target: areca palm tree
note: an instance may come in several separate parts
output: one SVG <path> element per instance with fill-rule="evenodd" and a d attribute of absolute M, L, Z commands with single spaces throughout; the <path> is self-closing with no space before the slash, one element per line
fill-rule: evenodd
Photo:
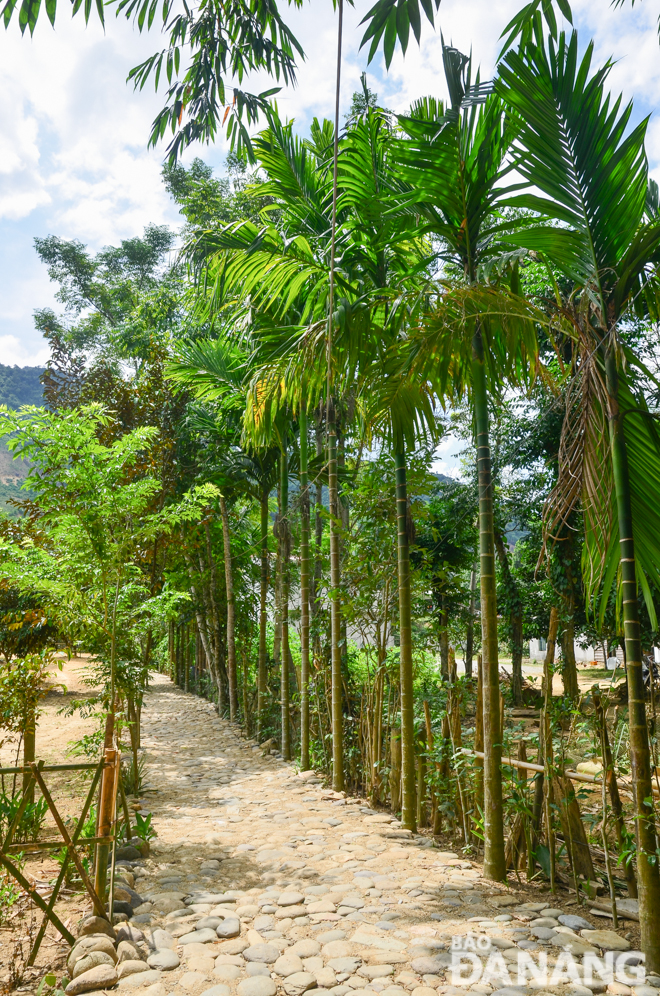
<path fill-rule="evenodd" d="M 411 613 L 410 520 L 408 504 L 406 451 L 413 448 L 420 439 L 427 443 L 437 436 L 433 394 L 430 384 L 415 377 L 406 376 L 405 357 L 406 341 L 393 344 L 386 356 L 365 367 L 362 372 L 364 418 L 371 431 L 381 435 L 393 449 L 396 486 L 397 566 L 399 606 L 399 639 L 401 718 L 401 822 L 405 829 L 416 830 L 416 767 L 414 727 L 413 660 Z"/>
<path fill-rule="evenodd" d="M 592 71 L 593 44 L 580 60 L 576 33 L 508 55 L 501 68 L 500 94 L 520 121 L 515 164 L 531 188 L 513 202 L 555 222 L 542 222 L 512 236 L 516 243 L 539 254 L 570 283 L 570 293 L 557 303 L 557 310 L 574 331 L 576 380 L 569 394 L 561 448 L 559 480 L 545 517 L 550 536 L 580 502 L 585 520 L 585 562 L 588 596 L 604 605 L 615 577 L 618 573 L 624 626 L 629 700 L 631 758 L 634 783 L 642 945 L 649 969 L 660 970 L 660 938 L 652 922 L 660 904 L 660 886 L 641 658 L 638 588 L 642 590 L 653 621 L 656 615 L 648 583 L 660 581 L 660 516 L 653 496 L 660 484 L 660 446 L 651 414 L 635 381 L 640 368 L 625 341 L 625 320 L 636 313 L 657 320 L 660 219 L 652 212 L 645 217 L 649 180 L 644 144 L 646 119 L 627 133 L 633 105 L 622 108 L 620 98 L 612 102 L 604 88 L 611 64 Z"/>
<path fill-rule="evenodd" d="M 494 255 L 499 222 L 496 213 L 503 190 L 499 185 L 512 135 L 504 116 L 501 98 L 488 93 L 491 87 L 472 80 L 470 60 L 455 49 L 443 44 L 443 61 L 451 103 L 446 107 L 431 98 L 416 103 L 410 116 L 398 120 L 407 137 L 399 145 L 399 160 L 402 174 L 410 183 L 412 191 L 400 209 L 420 214 L 426 231 L 440 242 L 439 258 L 469 287 L 478 283 L 480 268 Z M 446 310 L 438 322 L 431 313 L 426 321 L 426 332 L 420 340 L 421 365 L 433 376 L 441 396 L 453 388 L 469 386 L 472 399 L 478 478 L 481 610 L 484 696 L 484 743 L 485 763 L 484 794 L 485 874 L 496 881 L 506 878 L 502 809 L 500 705 L 492 483 L 488 407 L 488 369 L 498 354 L 492 352 L 491 331 L 475 314 L 470 320 L 458 313 L 458 323 L 446 322 Z"/>

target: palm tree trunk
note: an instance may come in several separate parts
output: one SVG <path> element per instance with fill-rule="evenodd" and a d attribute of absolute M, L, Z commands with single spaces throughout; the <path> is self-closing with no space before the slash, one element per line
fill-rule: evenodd
<path fill-rule="evenodd" d="M 315 498 L 315 508 L 314 531 L 315 541 L 314 572 L 311 597 L 312 601 L 311 614 L 314 619 L 318 614 L 319 608 L 318 599 L 323 568 L 321 551 L 324 525 L 322 513 L 323 501 L 323 485 L 321 479 L 317 478 Z M 323 432 L 321 416 L 319 415 L 315 434 L 316 456 L 321 457 L 323 453 Z M 321 656 L 320 634 L 317 630 L 315 634 L 315 650 L 318 662 Z"/>
<path fill-rule="evenodd" d="M 466 678 L 472 678 L 474 647 L 474 628 L 475 600 L 474 595 L 476 583 L 476 567 L 472 569 L 470 577 L 470 595 L 468 615 L 468 620 L 466 630 L 466 652 L 464 665 Z"/>
<path fill-rule="evenodd" d="M 562 676 L 564 693 L 569 699 L 576 700 L 579 696 L 579 690 L 577 669 L 575 655 L 575 628 L 573 610 L 572 605 L 569 609 L 570 613 L 561 636 L 562 658 Z"/>
<path fill-rule="evenodd" d="M 512 655 L 512 695 L 516 705 L 522 705 L 522 674 L 523 626 L 522 605 L 518 586 L 511 572 L 508 554 L 504 536 L 499 529 L 494 529 L 494 539 L 503 579 L 509 602 L 509 625 Z"/>
<path fill-rule="evenodd" d="M 561 554 L 564 566 L 564 574 L 566 585 L 562 595 L 565 623 L 561 636 L 562 654 L 562 675 L 565 695 L 575 701 L 579 696 L 578 676 L 575 657 L 575 584 L 572 567 L 574 558 L 574 535 L 572 529 L 565 529 L 565 537 L 561 545 Z"/>
<path fill-rule="evenodd" d="M 333 177 L 328 313 L 326 402 L 327 408 L 328 483 L 329 495 L 330 531 L 331 615 L 331 677 L 332 693 L 333 787 L 334 791 L 344 791 L 343 747 L 343 728 L 341 654 L 340 554 L 336 416 L 332 399 L 332 337 L 333 333 L 338 177 L 339 120 L 342 48 L 343 32 L 343 0 L 338 0 L 338 22 L 333 149 Z"/>
<path fill-rule="evenodd" d="M 657 912 L 660 908 L 660 873 L 656 852 L 656 833 L 651 775 L 651 762 L 642 673 L 640 628 L 630 487 L 625 436 L 618 403 L 618 374 L 616 356 L 612 347 L 604 354 L 609 407 L 609 432 L 619 531 L 620 563 L 628 690 L 629 732 L 636 829 L 641 948 L 646 958 L 646 972 L 660 972 L 660 933 L 657 929 Z"/>
<path fill-rule="evenodd" d="M 342 690 L 341 653 L 340 551 L 336 438 L 336 428 L 334 406 L 330 400 L 328 408 L 330 416 L 327 420 L 330 529 L 330 572 L 331 594 L 331 688 L 332 710 L 333 771 L 332 782 L 334 791 L 344 791 L 343 752 L 343 713 Z"/>
<path fill-rule="evenodd" d="M 440 647 L 441 669 L 441 676 L 445 681 L 449 681 L 449 650 L 448 613 L 446 593 L 443 591 L 441 596 L 440 623 Z"/>
<path fill-rule="evenodd" d="M 26 767 L 36 760 L 36 718 L 34 704 L 28 706 L 23 733 L 23 764 Z M 28 798 L 30 803 L 34 803 L 35 793 L 35 783 L 30 774 L 24 773 L 23 778 L 23 793 L 25 794 L 29 785 Z"/>
<path fill-rule="evenodd" d="M 309 620 L 310 562 L 309 534 L 310 528 L 308 481 L 308 432 L 306 407 L 304 401 L 301 405 L 299 420 L 300 438 L 300 477 L 301 499 L 301 573 L 300 577 L 301 597 L 301 769 L 308 770 L 310 765 L 309 750 L 309 725 L 310 721 L 309 702 L 309 640 L 310 624 Z"/>
<path fill-rule="evenodd" d="M 489 438 L 489 420 L 482 334 L 477 328 L 473 340 L 473 396 L 476 436 L 479 504 L 480 589 L 481 601 L 484 743 L 484 877 L 497 881 L 505 881 L 506 875 L 502 803 L 500 704 L 494 540 L 493 503 Z"/>
<path fill-rule="evenodd" d="M 407 489 L 405 452 L 396 452 L 395 457 L 397 523 L 400 659 L 401 712 L 401 798 L 402 812 L 401 821 L 404 829 L 416 831 L 416 781 L 414 735 L 414 702 L 413 679 L 409 544 L 407 522 Z"/>
<path fill-rule="evenodd" d="M 262 491 L 260 513 L 261 545 L 260 606 L 259 641 L 259 651 L 257 685 L 257 736 L 261 735 L 264 719 L 267 679 L 267 601 L 268 579 L 268 537 L 269 515 L 269 493 L 267 487 Z"/>
<path fill-rule="evenodd" d="M 281 514 L 279 524 L 279 533 L 281 541 L 281 630 L 282 636 L 280 672 L 281 676 L 281 750 L 284 760 L 291 760 L 290 713 L 290 685 L 289 676 L 290 672 L 289 653 L 289 533 L 288 510 L 288 460 L 286 435 L 284 435 L 280 463 L 280 472 Z"/>
<path fill-rule="evenodd" d="M 236 722 L 238 718 L 238 702 L 236 656 L 235 639 L 235 608 L 230 536 L 228 515 L 225 498 L 220 496 L 220 505 L 222 524 L 227 607 L 227 667 L 229 691 L 230 722 Z"/>

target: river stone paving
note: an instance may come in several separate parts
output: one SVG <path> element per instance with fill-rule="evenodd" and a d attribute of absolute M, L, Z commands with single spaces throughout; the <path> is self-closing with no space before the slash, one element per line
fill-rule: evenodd
<path fill-rule="evenodd" d="M 530 896 L 483 880 L 481 866 L 456 852 L 438 850 L 428 836 L 413 835 L 386 813 L 375 813 L 363 802 L 326 789 L 315 772 L 302 772 L 244 738 L 238 729 L 218 717 L 210 703 L 177 689 L 164 676 L 156 676 L 144 704 L 143 733 L 148 781 L 141 802 L 143 812 L 150 812 L 158 835 L 147 859 L 123 863 L 143 904 L 130 923 L 139 929 L 130 936 L 149 970 L 120 977 L 117 989 L 145 996 L 349 996 L 358 991 L 366 996 L 488 996 L 493 992 L 505 996 L 590 996 L 607 988 L 596 982 L 583 986 L 583 953 L 627 950 L 631 924 L 625 920 L 616 934 L 567 895 Z M 545 957 L 551 967 L 571 949 L 576 952 L 577 977 L 556 985 L 518 980 L 519 959 Z M 451 951 L 457 934 L 492 966 L 493 977 L 458 985 L 452 976 Z M 649 996 L 648 984 L 636 987 L 615 983 L 616 996 Z"/>

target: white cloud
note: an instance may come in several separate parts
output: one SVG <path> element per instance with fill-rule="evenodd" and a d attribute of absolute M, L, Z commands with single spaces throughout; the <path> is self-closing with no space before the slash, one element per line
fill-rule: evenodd
<path fill-rule="evenodd" d="M 129 70 L 163 44 L 156 32 L 139 35 L 127 21 L 109 16 L 105 34 L 93 18 L 87 30 L 80 15 L 71 21 L 63 4 L 54 32 L 44 18 L 32 40 L 21 37 L 16 24 L 0 34 L 0 86 L 4 97 L 0 107 L 0 255 L 3 265 L 3 294 L 0 300 L 0 363 L 16 354 L 17 342 L 29 363 L 43 347 L 32 326 L 31 311 L 52 303 L 53 290 L 31 246 L 33 236 L 51 233 L 87 242 L 93 250 L 139 233 L 148 222 L 179 224 L 181 219 L 165 192 L 159 174 L 165 145 L 154 151 L 146 148 L 150 125 L 162 102 L 149 85 L 139 94 L 124 83 Z M 660 60 L 653 4 L 614 9 L 607 0 L 574 0 L 573 4 L 583 43 L 593 33 L 596 65 L 611 56 L 619 60 L 611 72 L 611 88 L 635 99 L 637 119 L 654 108 L 660 97 Z M 305 47 L 307 59 L 300 67 L 297 87 L 279 94 L 280 110 L 305 129 L 313 116 L 333 116 L 336 48 L 336 16 L 329 0 L 314 0 L 298 12 L 284 5 L 284 13 Z M 492 72 L 499 47 L 499 34 L 524 0 L 443 0 L 436 20 L 447 41 L 472 54 L 486 77 Z M 379 56 L 368 69 L 369 84 L 387 105 L 403 111 L 416 96 L 444 93 L 439 34 L 425 25 L 421 49 L 412 38 L 406 59 L 397 54 L 387 75 Z M 373 0 L 358 0 L 355 9 L 345 5 L 344 58 L 342 72 L 342 110 L 346 110 L 366 63 L 366 51 L 358 48 L 364 29 L 358 25 Z M 660 170 L 660 125 L 650 121 L 648 148 L 652 168 Z M 191 149 L 185 159 L 198 155 L 219 167 L 225 152 L 222 140 L 216 147 Z M 263 77 L 250 81 L 250 86 L 272 85 Z"/>
<path fill-rule="evenodd" d="M 42 346 L 35 351 L 33 345 L 24 346 L 14 335 L 0 336 L 0 362 L 6 365 L 31 366 L 44 366 L 48 359 L 49 351 L 47 347 Z"/>

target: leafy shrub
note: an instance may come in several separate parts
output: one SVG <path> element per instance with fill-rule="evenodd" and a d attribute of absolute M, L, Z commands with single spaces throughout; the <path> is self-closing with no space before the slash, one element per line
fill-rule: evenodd
<path fill-rule="evenodd" d="M 138 796 L 140 791 L 140 788 L 144 780 L 144 776 L 146 765 L 146 759 L 144 755 L 138 758 L 137 767 L 137 777 L 135 770 L 135 765 L 133 757 L 129 759 L 123 759 L 122 766 L 122 779 L 125 791 L 127 795 Z"/>
<path fill-rule="evenodd" d="M 157 836 L 157 832 L 151 823 L 152 817 L 151 812 L 144 817 L 139 813 L 135 813 L 135 824 L 134 832 L 137 837 L 147 842 Z"/>
<path fill-rule="evenodd" d="M 14 832 L 12 843 L 22 843 L 36 840 L 43 824 L 48 808 L 45 799 L 40 798 L 35 802 L 28 802 Z M 0 832 L 5 836 L 23 800 L 22 793 L 11 796 L 2 791 L 0 795 Z"/>
<path fill-rule="evenodd" d="M 0 924 L 5 923 L 12 908 L 21 896 L 21 889 L 15 881 L 4 868 L 0 868 Z M 20 868 L 23 862 L 20 857 L 14 856 L 14 861 Z"/>

